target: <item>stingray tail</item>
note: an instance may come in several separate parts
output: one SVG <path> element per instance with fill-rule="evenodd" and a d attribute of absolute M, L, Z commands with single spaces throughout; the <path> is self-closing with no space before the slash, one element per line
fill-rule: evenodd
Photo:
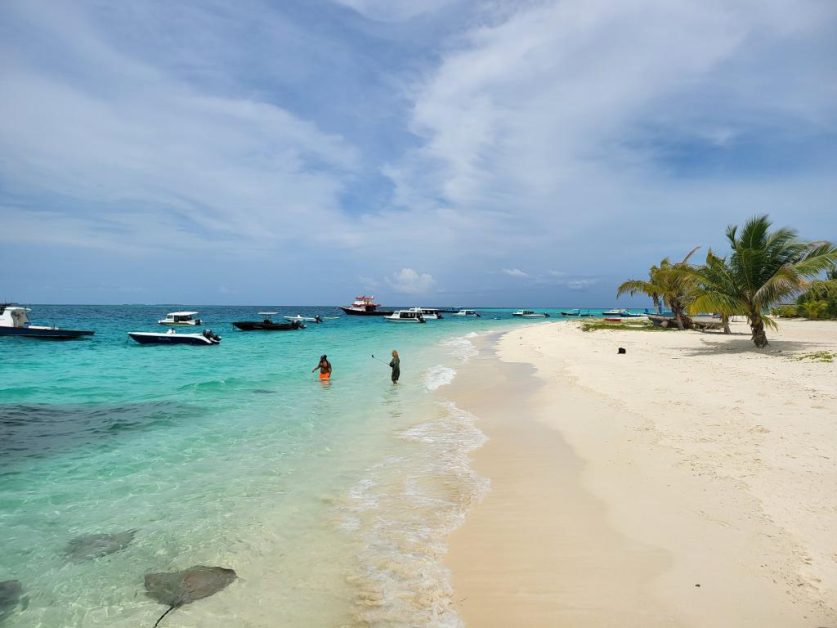
<path fill-rule="evenodd" d="M 162 614 L 154 624 L 154 628 L 157 628 L 160 623 L 167 614 L 168 614 L 177 607 L 176 605 L 172 605 Z"/>

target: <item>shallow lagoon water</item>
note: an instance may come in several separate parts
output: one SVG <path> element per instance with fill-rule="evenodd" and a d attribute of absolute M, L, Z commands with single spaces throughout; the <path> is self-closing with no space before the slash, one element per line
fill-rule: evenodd
<path fill-rule="evenodd" d="M 297 332 L 236 332 L 229 322 L 253 317 L 266 307 L 194 307 L 209 327 L 224 337 L 218 347 L 140 346 L 129 340 L 126 332 L 162 329 L 155 322 L 174 306 L 34 306 L 32 322 L 96 329 L 96 336 L 82 341 L 52 342 L 0 337 L 0 580 L 20 579 L 26 598 L 5 621 L 4 626 L 151 626 L 164 609 L 144 595 L 142 583 L 145 572 L 178 570 L 199 564 L 233 567 L 241 578 L 221 593 L 177 611 L 164 620 L 178 626 L 379 625 L 398 623 L 456 625 L 447 575 L 440 562 L 445 536 L 486 486 L 468 467 L 468 451 L 482 442 L 475 421 L 439 394 L 475 351 L 467 335 L 524 323 L 503 310 L 478 320 L 449 318 L 420 325 L 391 324 L 377 318 L 341 317 Z M 68 561 L 65 547 L 74 536 L 138 530 L 126 549 L 87 561 Z M 334 365 L 333 382 L 322 385 L 310 371 L 325 352 Z M 386 362 L 393 347 L 402 355 L 402 383 L 392 387 Z M 332 308 L 279 308 L 282 314 L 340 315 Z"/>

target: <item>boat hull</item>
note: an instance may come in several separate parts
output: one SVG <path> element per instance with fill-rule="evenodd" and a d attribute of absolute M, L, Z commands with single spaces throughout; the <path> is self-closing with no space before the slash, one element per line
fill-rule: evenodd
<path fill-rule="evenodd" d="M 147 345 L 155 344 L 160 345 L 187 345 L 210 346 L 220 344 L 220 339 L 212 340 L 200 334 L 161 334 L 142 332 L 130 332 L 128 335 L 135 341 L 140 344 Z"/>
<path fill-rule="evenodd" d="M 389 311 L 381 310 L 363 311 L 341 306 L 340 309 L 348 315 L 357 316 L 388 316 L 394 314 L 394 310 Z"/>
<path fill-rule="evenodd" d="M 298 322 L 279 323 L 260 321 L 237 321 L 232 323 L 236 328 L 242 331 L 288 331 L 292 330 L 303 329 L 305 326 Z"/>
<path fill-rule="evenodd" d="M 88 336 L 92 336 L 95 332 L 91 330 L 78 330 L 54 328 L 11 327 L 0 327 L 0 336 L 11 336 L 33 338 L 37 339 L 68 340 L 77 339 Z"/>

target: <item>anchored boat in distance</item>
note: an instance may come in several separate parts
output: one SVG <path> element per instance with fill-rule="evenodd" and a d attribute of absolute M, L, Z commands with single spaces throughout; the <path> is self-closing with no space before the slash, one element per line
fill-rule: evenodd
<path fill-rule="evenodd" d="M 202 323 L 201 319 L 194 317 L 199 313 L 192 311 L 184 311 L 182 312 L 174 312 L 168 313 L 164 319 L 158 321 L 158 324 L 170 326 L 200 326 Z"/>
<path fill-rule="evenodd" d="M 232 324 L 237 328 L 243 331 L 286 331 L 291 330 L 304 329 L 305 325 L 297 320 L 281 323 L 274 322 L 272 318 L 278 312 L 258 312 L 258 315 L 264 318 L 260 321 L 236 321 Z"/>
<path fill-rule="evenodd" d="M 341 306 L 340 309 L 349 315 L 370 316 L 390 316 L 395 312 L 392 310 L 379 310 L 380 304 L 374 303 L 374 297 L 362 295 L 357 297 L 350 307 Z"/>

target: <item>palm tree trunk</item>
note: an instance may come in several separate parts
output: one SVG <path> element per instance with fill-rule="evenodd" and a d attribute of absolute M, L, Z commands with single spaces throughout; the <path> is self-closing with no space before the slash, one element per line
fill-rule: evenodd
<path fill-rule="evenodd" d="M 731 331 L 729 323 L 729 315 L 725 314 L 721 315 L 723 327 L 723 333 L 726 334 L 731 334 Z"/>
<path fill-rule="evenodd" d="M 768 343 L 764 327 L 764 322 L 760 314 L 751 314 L 749 318 L 752 334 L 752 339 L 754 343 L 758 348 L 762 348 L 767 347 Z"/>

